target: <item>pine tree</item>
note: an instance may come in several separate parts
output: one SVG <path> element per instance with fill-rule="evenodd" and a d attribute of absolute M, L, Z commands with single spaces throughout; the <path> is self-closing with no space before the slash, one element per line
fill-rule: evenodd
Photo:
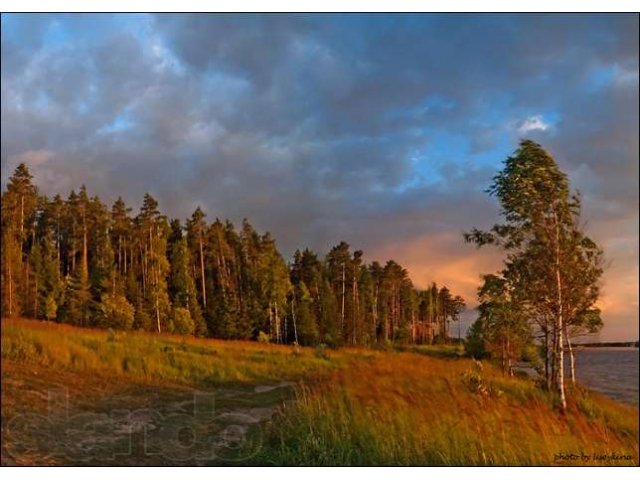
<path fill-rule="evenodd" d="M 191 256 L 194 261 L 194 266 L 197 270 L 199 274 L 199 290 L 202 307 L 206 312 L 207 308 L 207 295 L 205 269 L 205 256 L 204 249 L 206 225 L 204 219 L 206 216 L 198 205 L 191 218 L 187 223 L 187 238 L 191 253 Z M 197 262 L 197 268 L 195 266 Z"/>
<path fill-rule="evenodd" d="M 189 313 L 189 321 L 193 323 L 195 333 L 199 336 L 206 336 L 206 325 L 197 298 L 197 293 L 193 275 L 191 258 L 186 239 L 182 235 L 182 230 L 178 220 L 172 223 L 172 235 L 170 239 L 170 274 L 169 289 L 171 302 L 174 308 L 185 308 Z M 186 319 L 186 315 L 182 312 L 176 313 L 174 311 L 173 318 Z M 174 328 L 176 323 L 174 320 Z"/>
<path fill-rule="evenodd" d="M 28 307 L 29 282 L 28 275 L 29 269 L 27 248 L 35 235 L 35 225 L 37 204 L 38 200 L 36 187 L 32 182 L 32 176 L 25 164 L 21 163 L 16 168 L 13 175 L 9 178 L 6 191 L 2 196 L 2 283 L 2 314 L 11 317 L 20 315 L 23 309 Z"/>
<path fill-rule="evenodd" d="M 78 326 L 91 326 L 91 303 L 92 297 L 88 280 L 81 267 L 75 271 L 72 275 L 67 277 L 62 299 L 62 303 L 58 312 L 59 319 L 63 322 Z"/>
<path fill-rule="evenodd" d="M 163 331 L 163 325 L 167 320 L 170 309 L 170 305 L 167 287 L 167 278 L 169 271 L 169 265 L 166 255 L 166 246 L 168 230 L 165 217 L 160 214 L 157 201 L 147 192 L 144 197 L 140 213 L 137 220 L 138 228 L 138 239 L 142 250 L 143 286 L 144 307 L 149 315 L 155 322 L 155 327 L 158 332 Z"/>

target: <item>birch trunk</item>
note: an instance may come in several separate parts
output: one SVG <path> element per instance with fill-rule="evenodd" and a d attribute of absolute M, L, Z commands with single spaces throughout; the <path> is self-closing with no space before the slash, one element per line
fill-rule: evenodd
<path fill-rule="evenodd" d="M 204 262 L 203 249 L 202 234 L 200 231 L 199 240 L 200 266 L 201 274 L 201 286 L 203 302 L 203 306 L 206 312 L 207 304 L 206 294 L 205 275 Z"/>
<path fill-rule="evenodd" d="M 564 381 L 564 349 L 563 332 L 565 328 L 563 314 L 562 282 L 560 268 L 560 242 L 559 227 L 557 213 L 554 212 L 555 228 L 556 233 L 555 238 L 556 255 L 555 262 L 555 267 L 558 309 L 557 314 L 556 328 L 557 332 L 557 341 L 556 350 L 558 354 L 558 372 L 557 387 L 560 399 L 562 410 L 566 411 L 566 399 Z"/>
<path fill-rule="evenodd" d="M 7 264 L 8 284 L 8 298 L 9 296 L 8 309 L 9 317 L 12 317 L 13 313 L 13 283 L 12 266 L 12 262 L 11 251 L 9 251 Z M 12 244 L 9 248 L 13 248 Z"/>
<path fill-rule="evenodd" d="M 345 266 L 343 262 L 342 267 L 342 290 L 341 311 L 341 335 L 344 335 L 344 329 L 345 307 Z"/>
<path fill-rule="evenodd" d="M 298 344 L 298 340 L 297 329 L 295 311 L 295 292 L 292 299 L 291 307 L 291 311 L 293 324 L 294 332 L 294 341 L 297 346 Z"/>
<path fill-rule="evenodd" d="M 548 328 L 545 328 L 544 332 L 545 340 L 544 339 L 545 345 L 545 378 L 547 390 L 551 390 L 551 382 L 550 359 L 550 340 Z"/>
<path fill-rule="evenodd" d="M 570 375 L 572 384 L 575 385 L 576 381 L 575 368 L 575 357 L 572 345 L 570 338 L 568 334 L 568 330 L 566 324 L 564 326 L 564 335 L 566 339 L 570 362 Z"/>

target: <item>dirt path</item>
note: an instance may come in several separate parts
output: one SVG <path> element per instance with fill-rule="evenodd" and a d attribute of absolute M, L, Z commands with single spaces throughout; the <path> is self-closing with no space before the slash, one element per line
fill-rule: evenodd
<path fill-rule="evenodd" d="M 283 403 L 292 397 L 293 384 L 289 382 L 201 390 L 179 386 L 131 385 L 106 385 L 95 379 L 85 379 L 66 373 L 55 379 L 47 378 L 47 372 L 31 371 L 12 372 L 3 367 L 2 390 L 3 409 L 2 420 L 2 465 L 49 465 L 223 465 L 244 463 L 261 450 L 263 439 L 263 428 Z"/>

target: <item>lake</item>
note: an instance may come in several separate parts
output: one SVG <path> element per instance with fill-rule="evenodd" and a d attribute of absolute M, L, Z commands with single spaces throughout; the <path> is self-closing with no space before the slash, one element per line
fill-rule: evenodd
<path fill-rule="evenodd" d="M 576 351 L 576 371 L 577 381 L 593 390 L 604 394 L 618 401 L 639 405 L 639 350 L 635 348 L 586 348 Z"/>

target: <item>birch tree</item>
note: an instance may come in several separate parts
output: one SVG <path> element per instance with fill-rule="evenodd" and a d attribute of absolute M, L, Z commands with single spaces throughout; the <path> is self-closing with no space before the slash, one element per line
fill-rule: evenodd
<path fill-rule="evenodd" d="M 487 192 L 499 200 L 505 224 L 496 225 L 488 232 L 475 229 L 465 235 L 466 240 L 480 246 L 492 244 L 502 247 L 507 253 L 507 263 L 518 266 L 518 270 L 526 270 L 525 281 L 520 283 L 518 293 L 527 303 L 536 316 L 547 317 L 550 321 L 552 343 L 551 347 L 554 378 L 553 386 L 559 397 L 561 408 L 566 410 L 566 400 L 564 370 L 564 351 L 568 343 L 568 327 L 572 321 L 582 322 L 579 312 L 591 310 L 597 299 L 597 283 L 602 271 L 599 267 L 602 252 L 581 230 L 579 196 L 571 194 L 568 179 L 548 152 L 532 140 L 523 140 L 514 154 L 505 160 L 504 167 L 494 178 Z M 586 285 L 576 288 L 578 277 L 585 279 Z M 546 286 L 546 293 L 541 295 L 542 286 Z"/>

